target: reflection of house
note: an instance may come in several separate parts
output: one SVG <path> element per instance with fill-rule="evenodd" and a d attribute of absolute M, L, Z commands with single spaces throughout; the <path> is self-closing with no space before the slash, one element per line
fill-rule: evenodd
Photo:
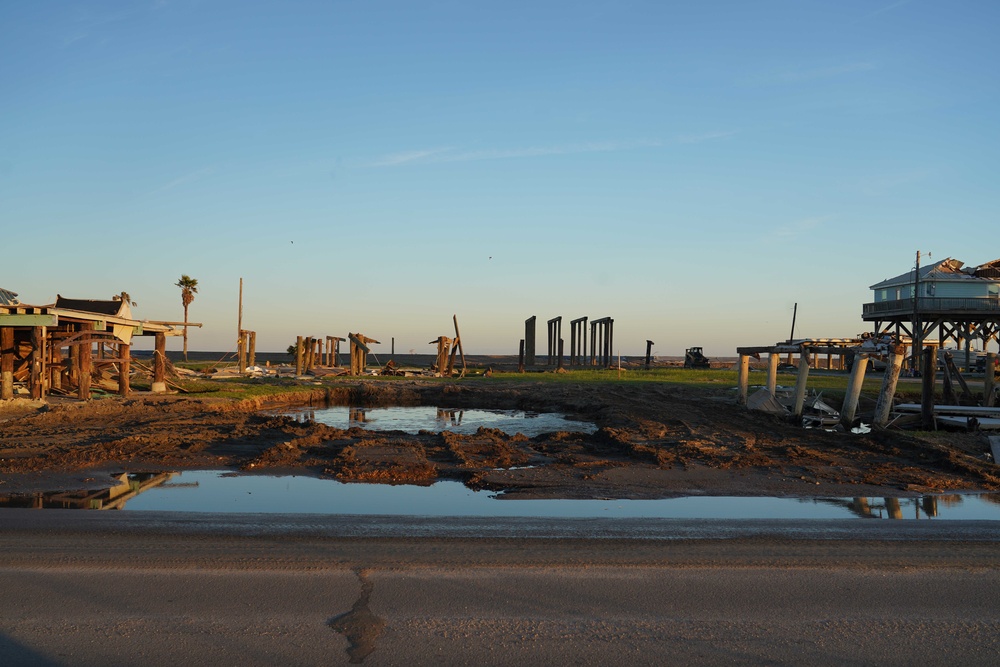
<path fill-rule="evenodd" d="M 956 347 L 969 349 L 973 340 L 981 341 L 982 349 L 986 349 L 988 343 L 997 339 L 1000 328 L 1000 259 L 977 266 L 967 267 L 960 261 L 948 258 L 886 280 L 871 286 L 874 293 L 874 302 L 863 305 L 863 320 L 874 323 L 876 336 L 887 333 L 912 337 L 918 346 L 935 340 L 938 347 L 944 347 L 947 342 L 953 341 Z"/>
<path fill-rule="evenodd" d="M 118 392 L 123 395 L 129 394 L 130 351 L 132 338 L 139 335 L 154 336 L 156 349 L 154 375 L 154 382 L 164 383 L 165 336 L 181 334 L 168 323 L 136 320 L 132 317 L 128 296 L 124 292 L 121 297 L 110 301 L 68 299 L 58 296 L 55 304 L 46 306 L 31 306 L 18 303 L 14 297 L 12 303 L 0 303 L 0 400 L 14 397 L 14 384 L 24 385 L 32 398 L 42 398 L 51 392 L 76 394 L 83 399 L 89 399 L 92 375 L 111 369 L 118 377 Z M 17 296 L 4 290 L 4 294 Z"/>
<path fill-rule="evenodd" d="M 8 496 L 0 496 L 0 507 L 58 508 L 65 509 L 95 509 L 100 510 L 123 509 L 126 502 L 144 491 L 164 483 L 178 473 L 168 472 L 166 473 L 123 473 L 113 477 L 114 482 L 106 488 L 26 494 L 12 494 Z"/>

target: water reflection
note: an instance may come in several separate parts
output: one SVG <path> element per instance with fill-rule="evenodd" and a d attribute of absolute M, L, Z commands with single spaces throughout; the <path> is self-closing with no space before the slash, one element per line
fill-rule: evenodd
<path fill-rule="evenodd" d="M 124 473 L 112 477 L 111 483 L 103 488 L 68 491 L 63 490 L 37 493 L 11 494 L 0 497 L 0 507 L 75 509 L 88 509 L 101 510 L 124 509 L 126 503 L 140 494 L 162 484 L 179 473 L 170 472 L 160 473 Z"/>
<path fill-rule="evenodd" d="M 464 415 L 464 410 L 437 408 L 436 420 L 444 424 L 443 428 L 450 426 L 461 426 Z"/>
<path fill-rule="evenodd" d="M 907 498 L 882 497 L 822 498 L 727 497 L 700 496 L 649 500 L 519 500 L 499 498 L 497 494 L 473 490 L 456 481 L 441 481 L 429 486 L 347 483 L 316 477 L 243 475 L 216 471 L 188 471 L 177 473 L 118 474 L 105 488 L 0 496 L 0 507 L 124 509 L 135 510 L 202 512 L 461 517 L 496 517 L 718 519 L 792 519 L 819 520 L 856 518 L 898 520 L 1000 520 L 1000 494 L 939 495 Z"/>
<path fill-rule="evenodd" d="M 559 413 L 544 413 L 514 410 L 496 410 L 423 406 L 361 407 L 333 406 L 325 408 L 307 408 L 279 413 L 292 417 L 300 422 L 311 421 L 342 429 L 357 428 L 384 431 L 399 431 L 414 434 L 424 431 L 439 431 L 448 430 L 465 434 L 474 433 L 481 427 L 497 429 L 511 435 L 520 433 L 530 437 L 558 431 L 592 433 L 598 429 L 593 423 L 573 420 Z"/>
<path fill-rule="evenodd" d="M 954 511 L 968 498 L 975 501 L 998 502 L 990 499 L 994 494 L 963 495 L 957 494 L 948 494 L 911 498 L 899 498 L 887 497 L 879 499 L 875 498 L 859 497 L 848 499 L 821 499 L 816 502 L 843 507 L 853 515 L 860 518 L 892 519 L 897 520 L 908 519 L 925 519 L 938 518 L 941 513 L 940 507 L 944 506 Z"/>

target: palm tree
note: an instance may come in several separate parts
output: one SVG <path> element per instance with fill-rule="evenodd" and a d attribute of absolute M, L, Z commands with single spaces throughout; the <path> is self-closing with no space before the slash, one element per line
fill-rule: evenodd
<path fill-rule="evenodd" d="M 197 287 L 198 281 L 183 273 L 181 278 L 174 284 L 182 290 L 182 302 L 184 310 L 183 354 L 186 362 L 188 359 L 188 329 L 187 325 L 188 321 L 188 310 L 189 306 L 194 300 L 194 295 L 198 292 Z"/>

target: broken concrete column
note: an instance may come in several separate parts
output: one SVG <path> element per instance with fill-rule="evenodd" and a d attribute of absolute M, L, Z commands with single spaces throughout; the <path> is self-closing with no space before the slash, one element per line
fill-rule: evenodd
<path fill-rule="evenodd" d="M 896 346 L 890 354 L 877 402 L 873 424 L 878 427 L 883 427 L 887 424 L 893 403 L 893 399 L 904 359 L 905 359 L 905 346 Z"/>
<path fill-rule="evenodd" d="M 810 366 L 807 354 L 800 353 L 799 357 L 798 372 L 795 389 L 794 398 L 793 414 L 798 418 L 802 416 L 804 407 L 804 403 Z"/>
<path fill-rule="evenodd" d="M 854 363 L 849 380 L 848 386 L 841 415 L 841 420 L 844 427 L 850 429 L 853 425 L 866 370 L 869 362 L 869 355 L 864 353 L 856 355 Z"/>
<path fill-rule="evenodd" d="M 749 375 L 749 355 L 744 354 L 740 354 L 738 368 L 738 389 L 737 402 L 739 406 L 747 406 Z"/>

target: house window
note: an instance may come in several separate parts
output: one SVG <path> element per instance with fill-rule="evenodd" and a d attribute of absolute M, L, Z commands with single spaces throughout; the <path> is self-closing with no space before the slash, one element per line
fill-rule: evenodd
<path fill-rule="evenodd" d="M 926 284 L 926 296 L 934 296 L 936 290 L 936 286 L 934 282 Z"/>
<path fill-rule="evenodd" d="M 901 288 L 896 288 L 895 291 L 895 300 L 900 300 L 902 297 L 902 292 Z"/>

